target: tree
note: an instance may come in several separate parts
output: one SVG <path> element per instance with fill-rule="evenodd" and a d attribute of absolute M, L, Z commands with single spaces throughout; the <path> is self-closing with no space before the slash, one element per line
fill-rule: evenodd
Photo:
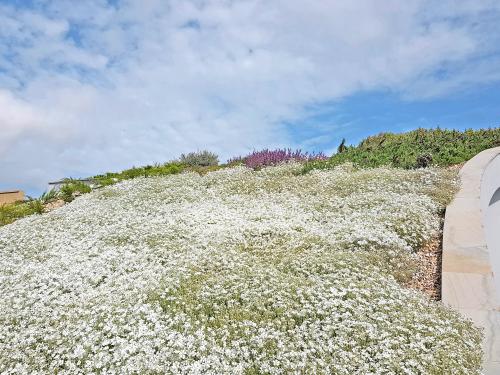
<path fill-rule="evenodd" d="M 339 153 L 339 154 L 344 152 L 345 150 L 346 152 L 347 147 L 345 145 L 346 140 L 347 139 L 343 138 L 340 144 L 337 149 L 337 153 Z"/>

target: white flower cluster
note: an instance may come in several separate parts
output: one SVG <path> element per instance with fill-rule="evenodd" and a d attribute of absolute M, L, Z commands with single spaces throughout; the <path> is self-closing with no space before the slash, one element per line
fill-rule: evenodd
<path fill-rule="evenodd" d="M 407 171 L 391 169 L 353 170 L 349 166 L 299 175 L 300 165 L 291 164 L 254 171 L 241 167 L 221 170 L 202 176 L 190 173 L 166 177 L 134 179 L 88 194 L 50 214 L 25 218 L 0 229 L 0 374 L 429 374 L 478 374 L 481 360 L 480 332 L 457 314 L 417 292 L 403 288 L 397 281 L 412 263 L 412 250 L 434 235 L 440 226 L 438 197 L 451 187 L 438 169 Z"/>

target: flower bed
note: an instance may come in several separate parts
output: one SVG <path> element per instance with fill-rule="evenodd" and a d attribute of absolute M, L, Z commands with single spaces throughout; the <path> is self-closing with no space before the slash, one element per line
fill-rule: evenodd
<path fill-rule="evenodd" d="M 259 169 L 268 166 L 273 166 L 291 161 L 300 162 L 326 161 L 327 157 L 322 152 L 318 153 L 312 153 L 304 152 L 299 149 L 295 150 L 289 149 L 273 149 L 275 150 L 266 149 L 258 151 L 255 151 L 244 157 L 239 156 L 228 160 L 228 165 L 239 165 L 243 164 L 252 169 Z"/>
<path fill-rule="evenodd" d="M 415 260 L 413 251 L 439 232 L 440 212 L 456 188 L 452 172 L 434 169 L 410 171 L 383 168 L 355 171 L 349 165 L 300 175 L 301 165 L 289 164 L 256 171 L 243 167 L 230 168 L 206 174 L 186 173 L 167 177 L 137 178 L 84 195 L 68 205 L 46 215 L 28 217 L 0 229 L 0 373 L 38 372 L 63 374 L 192 373 L 260 374 L 265 373 L 405 374 L 480 373 L 480 332 L 456 313 L 401 285 L 410 280 Z"/>

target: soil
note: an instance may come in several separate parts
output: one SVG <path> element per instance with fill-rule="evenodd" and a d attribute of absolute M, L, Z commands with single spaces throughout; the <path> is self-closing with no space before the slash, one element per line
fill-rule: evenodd
<path fill-rule="evenodd" d="M 417 271 L 408 284 L 408 287 L 424 292 L 430 299 L 437 301 L 441 300 L 441 270 L 442 248 L 442 235 L 439 235 L 427 243 L 418 250 L 416 254 L 418 258 L 418 266 Z"/>
<path fill-rule="evenodd" d="M 44 205 L 44 208 L 45 212 L 49 212 L 61 207 L 65 205 L 66 202 L 64 200 L 60 199 L 53 201 L 48 203 Z"/>
<path fill-rule="evenodd" d="M 435 237 L 419 249 L 416 254 L 418 258 L 418 265 L 417 271 L 413 277 L 407 285 L 409 287 L 423 292 L 433 300 L 437 301 L 441 301 L 441 278 L 442 256 L 442 242 L 443 228 L 442 226 L 439 235 Z M 446 169 L 458 171 L 462 168 L 465 163 L 466 162 L 447 167 Z"/>

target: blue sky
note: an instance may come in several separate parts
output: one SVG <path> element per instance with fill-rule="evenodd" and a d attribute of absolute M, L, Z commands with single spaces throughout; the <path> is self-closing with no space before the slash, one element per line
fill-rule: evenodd
<path fill-rule="evenodd" d="M 496 127 L 500 125 L 500 2 L 492 0 L 385 0 L 324 0 L 307 2 L 288 0 L 265 1 L 181 0 L 91 0 L 80 2 L 65 0 L 0 1 L 0 189 L 22 188 L 35 196 L 45 189 L 47 181 L 67 176 L 77 177 L 173 159 L 181 153 L 199 149 L 209 149 L 218 153 L 222 160 L 264 147 L 299 147 L 307 150 L 332 152 L 343 137 L 350 143 L 357 143 L 365 136 L 384 131 L 400 132 L 420 127 L 467 128 Z"/>
<path fill-rule="evenodd" d="M 437 128 L 462 130 L 500 127 L 500 84 L 495 83 L 488 85 L 482 85 L 478 87 L 463 89 L 448 95 L 424 100 L 406 100 L 398 95 L 392 93 L 377 91 L 356 94 L 332 103 L 323 103 L 321 112 L 299 122 L 287 124 L 292 130 L 294 140 L 298 143 L 305 139 L 310 139 L 315 137 L 324 137 L 322 150 L 334 151 L 342 138 L 346 138 L 347 142 L 351 144 L 357 144 L 366 136 L 384 132 L 402 132 L 420 128 Z"/>

